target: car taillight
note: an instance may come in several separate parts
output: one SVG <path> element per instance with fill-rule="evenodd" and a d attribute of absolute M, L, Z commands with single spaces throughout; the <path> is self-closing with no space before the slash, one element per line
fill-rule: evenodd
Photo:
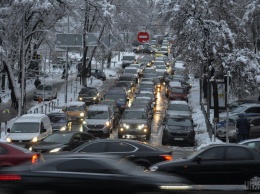
<path fill-rule="evenodd" d="M 173 159 L 172 155 L 161 155 L 164 159 L 165 160 L 169 161 L 168 160 L 170 161 L 171 160 L 173 160 Z"/>
<path fill-rule="evenodd" d="M 39 159 L 39 156 L 36 154 L 35 153 L 32 157 L 32 164 L 37 164 Z"/>
<path fill-rule="evenodd" d="M 21 176 L 19 175 L 7 175 L 3 174 L 1 175 L 0 176 L 0 181 L 6 181 L 17 180 L 21 180 Z"/>

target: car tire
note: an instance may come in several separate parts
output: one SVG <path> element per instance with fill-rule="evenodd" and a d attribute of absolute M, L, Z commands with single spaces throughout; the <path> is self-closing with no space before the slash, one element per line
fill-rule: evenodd
<path fill-rule="evenodd" d="M 260 174 L 253 174 L 255 175 L 251 175 L 246 181 L 246 186 L 249 191 L 260 191 Z"/>
<path fill-rule="evenodd" d="M 167 145 L 167 141 L 163 138 L 162 139 L 162 145 Z"/>
<path fill-rule="evenodd" d="M 137 161 L 136 166 L 137 164 L 136 169 L 136 170 L 143 171 L 143 172 L 148 170 L 149 166 L 147 164 L 143 163 L 138 163 Z"/>
<path fill-rule="evenodd" d="M 118 133 L 118 139 L 122 139 L 123 137 L 124 136 L 120 133 Z"/>

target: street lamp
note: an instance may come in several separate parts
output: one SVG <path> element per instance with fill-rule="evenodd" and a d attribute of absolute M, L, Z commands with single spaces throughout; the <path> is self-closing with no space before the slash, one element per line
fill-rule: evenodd
<path fill-rule="evenodd" d="M 227 145 L 229 142 L 228 133 L 229 125 L 228 127 L 229 123 L 229 82 L 230 76 L 231 78 L 230 72 L 231 71 L 227 70 L 227 74 L 225 75 L 227 79 L 226 84 L 226 88 L 227 86 L 226 91 L 226 114 L 227 112 L 226 117 L 226 141 Z"/>

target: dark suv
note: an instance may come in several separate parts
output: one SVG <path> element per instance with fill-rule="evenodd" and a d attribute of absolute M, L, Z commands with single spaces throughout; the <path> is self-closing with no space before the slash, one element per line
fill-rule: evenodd
<path fill-rule="evenodd" d="M 149 114 L 146 108 L 132 107 L 125 109 L 123 116 L 122 114 L 122 119 L 121 119 L 118 131 L 118 138 L 123 138 L 124 135 L 145 136 L 147 140 L 149 140 L 151 135 L 151 119 L 149 119 Z"/>
<path fill-rule="evenodd" d="M 85 105 L 98 104 L 101 99 L 101 96 L 99 92 L 96 88 L 90 87 L 83 87 L 80 91 L 78 95 L 78 100 L 81 101 L 85 102 L 87 104 Z"/>
<path fill-rule="evenodd" d="M 106 79 L 106 76 L 104 72 L 98 69 L 91 69 L 91 76 L 92 76 L 103 81 L 107 80 Z"/>

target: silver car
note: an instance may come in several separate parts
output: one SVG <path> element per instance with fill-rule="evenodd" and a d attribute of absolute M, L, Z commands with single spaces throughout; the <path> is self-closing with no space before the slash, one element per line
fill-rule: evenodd
<path fill-rule="evenodd" d="M 56 89 L 53 85 L 47 84 L 40 84 L 36 89 L 34 92 L 34 100 L 38 100 L 40 96 L 43 100 L 49 100 L 56 99 L 57 97 L 57 87 Z"/>

